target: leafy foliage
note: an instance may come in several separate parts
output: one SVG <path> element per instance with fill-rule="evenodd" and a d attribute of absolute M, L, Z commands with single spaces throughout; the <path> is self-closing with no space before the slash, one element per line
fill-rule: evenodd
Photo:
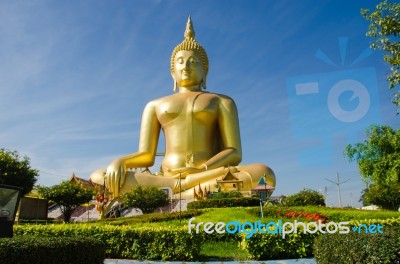
<path fill-rule="evenodd" d="M 193 260 L 198 259 L 201 247 L 202 237 L 194 233 L 189 234 L 187 228 L 167 227 L 163 227 L 151 228 L 147 227 L 137 228 L 134 226 L 120 226 L 104 225 L 82 224 L 65 224 L 61 225 L 22 225 L 14 226 L 14 233 L 15 237 L 21 236 L 50 237 L 55 240 L 61 237 L 68 237 L 83 236 L 93 238 L 106 244 L 106 258 L 145 260 Z"/>
<path fill-rule="evenodd" d="M 318 263 L 324 264 L 327 263 L 400 263 L 400 225 L 384 229 L 383 234 L 371 234 L 352 232 L 346 235 L 342 235 L 338 233 L 332 234 L 325 234 L 316 238 L 314 246 L 314 256 Z"/>
<path fill-rule="evenodd" d="M 363 191 L 362 200 L 364 205 L 377 205 L 384 209 L 393 210 L 398 210 L 400 207 L 400 183 L 394 183 L 390 185 L 385 184 L 380 186 L 373 184 Z"/>
<path fill-rule="evenodd" d="M 64 222 L 69 222 L 72 214 L 75 209 L 82 204 L 89 202 L 94 194 L 92 190 L 85 189 L 72 183 L 68 181 L 64 181 L 59 184 L 51 187 L 37 186 L 38 193 L 43 197 L 54 202 L 59 205 L 64 218 Z"/>
<path fill-rule="evenodd" d="M 303 189 L 303 190 L 296 194 L 291 195 L 286 197 L 283 202 L 286 206 L 303 206 L 312 205 L 319 206 L 317 205 L 324 206 L 325 206 L 324 196 L 320 193 L 314 190 L 307 189 Z"/>
<path fill-rule="evenodd" d="M 20 157 L 17 151 L 11 151 L 4 149 L 0 149 L 0 184 L 10 185 L 24 188 L 22 194 L 25 195 L 31 191 L 38 177 L 39 171 L 31 168 L 28 157 Z"/>
<path fill-rule="evenodd" d="M 217 199 L 234 198 L 242 198 L 243 196 L 243 194 L 241 192 L 237 191 L 232 191 L 228 192 L 220 192 L 214 193 L 212 194 L 211 199 Z"/>
<path fill-rule="evenodd" d="M 400 227 L 400 219 L 399 214 L 397 214 L 397 218 L 395 217 L 383 219 L 372 219 L 374 218 L 369 219 L 359 220 L 354 220 L 356 219 L 349 221 L 349 225 L 357 227 L 364 224 L 364 225 L 379 224 L 383 226 L 384 228 L 383 232 L 394 227 Z"/>
<path fill-rule="evenodd" d="M 362 8 L 361 13 L 364 18 L 370 21 L 369 28 L 366 35 L 374 38 L 374 42 L 371 44 L 371 48 L 384 51 L 384 60 L 391 65 L 391 74 L 388 74 L 387 78 L 390 90 L 400 83 L 400 45 L 399 41 L 400 31 L 400 3 L 390 3 L 387 1 L 383 1 L 376 6 L 376 10 L 372 11 Z M 400 108 L 400 92 L 397 91 L 392 102 Z"/>
<path fill-rule="evenodd" d="M 296 234 L 290 234 L 283 238 L 278 234 L 267 234 L 255 233 L 250 239 L 246 239 L 243 234 L 242 237 L 241 247 L 247 250 L 253 259 L 262 260 L 287 259 L 288 258 L 299 258 L 308 257 L 312 256 L 312 249 L 314 238 L 319 235 L 307 233 L 305 235 L 301 230 Z"/>
<path fill-rule="evenodd" d="M 196 201 L 189 203 L 187 207 L 189 209 L 195 209 L 212 208 L 233 207 L 247 207 L 256 206 L 260 204 L 260 199 L 258 198 L 242 197 L 244 198 L 231 198 L 215 199 Z"/>
<path fill-rule="evenodd" d="M 153 212 L 158 208 L 168 205 L 168 197 L 166 193 L 162 190 L 156 187 L 149 186 L 149 187 L 136 186 L 132 191 L 124 194 L 122 198 L 124 205 L 128 207 L 132 207 L 141 209 L 144 214 Z"/>
<path fill-rule="evenodd" d="M 131 217 L 123 217 L 115 219 L 116 218 L 108 218 L 103 220 L 105 224 L 114 225 L 129 225 L 141 223 L 157 223 L 167 221 L 183 219 L 189 219 L 193 217 L 201 215 L 204 212 L 197 210 L 186 210 L 181 212 L 175 212 L 165 213 L 167 212 L 159 213 L 155 213 L 139 215 Z M 99 222 L 95 222 L 95 224 L 99 224 Z"/>
<path fill-rule="evenodd" d="M 398 212 L 382 210 L 376 211 L 360 210 L 341 208 L 333 208 L 316 206 L 296 207 L 277 206 L 275 207 L 263 207 L 263 217 L 275 221 L 279 219 L 285 219 L 285 221 L 289 221 L 291 219 L 295 219 L 303 221 L 316 221 L 321 220 L 322 222 L 331 221 L 339 222 L 343 221 L 364 220 L 368 220 L 372 219 L 376 221 L 379 219 L 386 219 L 399 218 L 400 216 Z M 249 214 L 254 215 L 260 218 L 261 214 L 259 208 L 244 208 Z"/>
<path fill-rule="evenodd" d="M 368 183 L 373 183 L 379 185 L 391 184 L 396 182 L 400 182 L 400 130 L 395 130 L 388 126 L 378 126 L 374 125 L 369 127 L 366 132 L 367 138 L 364 142 L 351 145 L 347 145 L 344 153 L 348 157 L 350 161 L 357 161 L 360 173 L 362 176 L 364 181 Z"/>
<path fill-rule="evenodd" d="M 88 237 L 59 237 L 55 238 L 51 237 L 31 236 L 19 236 L 13 238 L 0 240 L 0 258 L 2 263 L 25 264 L 37 263 L 46 264 L 51 264 L 55 263 L 60 264 L 68 264 L 72 263 L 79 264 L 100 264 L 104 262 L 105 250 L 105 245 L 101 241 Z"/>

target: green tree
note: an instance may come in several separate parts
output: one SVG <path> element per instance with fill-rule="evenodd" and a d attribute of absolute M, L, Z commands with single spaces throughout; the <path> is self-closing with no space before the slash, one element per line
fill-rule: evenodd
<path fill-rule="evenodd" d="M 289 206 L 306 206 L 310 205 L 319 206 L 325 206 L 325 200 L 323 195 L 317 191 L 308 189 L 303 189 L 298 193 L 285 197 L 283 201 L 284 205 Z"/>
<path fill-rule="evenodd" d="M 391 73 L 388 74 L 387 79 L 389 83 L 389 88 L 392 89 L 400 83 L 400 45 L 399 41 L 400 33 L 400 3 L 390 3 L 387 1 L 383 1 L 376 6 L 376 10 L 371 12 L 369 9 L 361 9 L 361 15 L 370 22 L 369 28 L 366 35 L 370 37 L 374 38 L 371 48 L 384 51 L 384 60 L 391 65 Z M 394 94 L 393 102 L 399 109 L 400 105 L 400 92 L 398 91 Z"/>
<path fill-rule="evenodd" d="M 61 211 L 63 215 L 64 222 L 69 222 L 72 214 L 75 209 L 79 206 L 85 203 L 89 202 L 94 194 L 93 190 L 85 189 L 68 181 L 64 181 L 59 184 L 51 187 L 37 186 L 36 188 L 38 192 L 42 197 L 52 201 L 60 206 Z"/>
<path fill-rule="evenodd" d="M 12 151 L 1 148 L 0 151 L 0 184 L 4 184 L 8 185 L 17 186 L 23 188 L 23 195 L 29 193 L 32 189 L 38 178 L 39 171 L 31 168 L 30 163 L 28 157 L 20 157 L 17 151 Z"/>
<path fill-rule="evenodd" d="M 400 130 L 395 130 L 388 126 L 380 126 L 372 125 L 366 130 L 367 138 L 361 143 L 351 144 L 346 146 L 344 153 L 350 161 L 357 161 L 358 167 L 363 180 L 368 184 L 372 183 L 380 186 L 389 185 L 393 183 L 400 183 Z"/>
<path fill-rule="evenodd" d="M 396 183 L 388 185 L 386 184 L 378 186 L 379 185 L 372 184 L 367 188 L 363 192 L 361 199 L 364 206 L 371 205 L 377 205 L 384 209 L 393 210 L 398 210 L 400 206 L 400 183 Z"/>
<path fill-rule="evenodd" d="M 124 194 L 122 198 L 124 205 L 128 207 L 132 207 L 141 209 L 144 214 L 153 212 L 158 208 L 168 205 L 168 197 L 166 193 L 162 190 L 156 187 L 149 186 L 149 187 L 136 186 L 132 191 Z"/>

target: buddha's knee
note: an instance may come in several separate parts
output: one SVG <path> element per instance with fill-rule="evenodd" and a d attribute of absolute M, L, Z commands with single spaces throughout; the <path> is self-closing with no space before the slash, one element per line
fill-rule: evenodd
<path fill-rule="evenodd" d="M 258 183 L 261 178 L 265 176 L 266 178 L 267 184 L 270 186 L 275 187 L 276 183 L 276 178 L 274 173 L 273 170 L 264 164 L 260 163 L 256 163 L 252 164 L 239 166 L 238 167 L 239 170 L 243 170 L 249 173 L 255 182 Z"/>
<path fill-rule="evenodd" d="M 94 183 L 100 185 L 104 185 L 104 179 L 106 171 L 106 170 L 107 169 L 103 168 L 95 171 L 90 175 L 89 180 Z"/>

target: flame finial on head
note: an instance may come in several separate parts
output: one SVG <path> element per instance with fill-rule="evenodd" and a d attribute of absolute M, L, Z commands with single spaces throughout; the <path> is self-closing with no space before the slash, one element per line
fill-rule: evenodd
<path fill-rule="evenodd" d="M 185 29 L 184 35 L 185 39 L 189 38 L 194 39 L 195 37 L 195 33 L 191 19 L 190 15 L 188 18 L 188 20 L 186 26 L 186 31 Z"/>

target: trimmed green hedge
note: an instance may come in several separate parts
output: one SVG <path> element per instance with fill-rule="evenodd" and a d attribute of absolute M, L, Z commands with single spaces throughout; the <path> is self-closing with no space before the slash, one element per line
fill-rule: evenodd
<path fill-rule="evenodd" d="M 110 218 L 99 221 L 89 222 L 98 225 L 98 224 L 117 225 L 130 225 L 140 223 L 153 223 L 167 221 L 183 219 L 189 219 L 200 215 L 204 212 L 198 210 L 194 210 L 186 211 L 186 210 L 181 212 L 155 213 L 146 214 L 130 217 Z"/>
<path fill-rule="evenodd" d="M 263 213 L 264 217 L 285 219 L 301 219 L 308 218 L 306 216 L 316 216 L 322 220 L 322 218 L 328 221 L 335 221 L 335 222 L 356 220 L 373 219 L 377 219 L 400 218 L 400 212 L 388 211 L 384 210 L 376 211 L 360 210 L 339 208 L 335 208 L 311 206 L 296 207 L 278 206 L 268 206 L 263 208 Z M 260 208 L 256 207 L 257 208 L 246 208 L 247 212 L 259 217 L 261 217 Z"/>
<path fill-rule="evenodd" d="M 241 235 L 242 239 L 240 246 L 243 249 L 247 250 L 252 259 L 261 260 L 270 260 L 283 259 L 298 258 L 311 257 L 312 255 L 313 243 L 315 238 L 319 234 L 314 234 L 304 233 L 299 231 L 298 233 L 286 235 L 284 239 L 281 234 L 265 234 L 257 233 L 247 240 L 245 233 Z"/>
<path fill-rule="evenodd" d="M 95 225 L 91 224 L 63 224 L 61 225 L 32 225 L 14 226 L 14 235 L 17 236 L 27 235 L 53 237 L 68 237 L 83 236 L 92 238 L 105 243 L 106 247 L 106 258 L 115 258 L 143 260 L 193 260 L 199 257 L 202 237 L 195 234 L 189 234 L 186 228 L 167 227 L 153 228 L 147 228 L 143 227 L 137 228 L 130 226 Z"/>
<path fill-rule="evenodd" d="M 100 264 L 104 262 L 105 256 L 105 244 L 95 239 L 84 237 L 54 237 L 18 236 L 17 237 L 0 239 L 0 257 L 1 263 L 26 264 L 72 264 Z"/>
<path fill-rule="evenodd" d="M 400 263 L 400 226 L 392 226 L 384 228 L 383 234 L 370 234 L 353 232 L 343 235 L 337 233 L 319 236 L 315 241 L 314 248 L 314 256 L 318 263 L 322 264 L 335 263 Z"/>
<path fill-rule="evenodd" d="M 359 226 L 362 224 L 368 225 L 375 224 L 380 224 L 384 226 L 385 227 L 400 226 L 400 217 L 396 218 L 378 219 L 371 219 L 357 220 L 353 220 L 349 221 L 349 224 L 353 226 Z"/>
<path fill-rule="evenodd" d="M 319 263 L 400 263 L 394 261 L 396 256 L 400 262 L 400 218 L 392 218 L 388 219 L 375 219 L 355 220 L 349 221 L 348 226 L 351 231 L 347 234 L 342 234 L 336 233 L 332 235 L 321 234 L 319 231 L 313 234 L 309 233 L 304 234 L 301 225 L 296 234 L 288 234 L 283 239 L 281 234 L 262 234 L 258 232 L 253 234 L 249 239 L 245 239 L 245 234 L 241 234 L 241 247 L 247 250 L 253 259 L 262 260 L 313 257 L 313 247 L 315 256 Z M 352 231 L 352 227 L 358 227 L 362 225 L 361 232 L 365 232 L 365 225 L 378 224 L 383 226 L 383 234 L 379 235 L 364 234 L 359 234 Z M 351 256 L 351 258 L 345 258 L 342 254 Z M 380 258 L 383 262 L 377 262 Z M 361 261 L 364 259 L 368 259 L 368 261 Z M 309 222 L 318 222 L 316 221 L 306 221 Z M 380 248 L 375 250 L 378 246 Z M 386 239 L 387 241 L 381 242 Z"/>
<path fill-rule="evenodd" d="M 248 207 L 259 206 L 260 204 L 260 199 L 258 198 L 248 197 L 244 197 L 242 198 L 230 198 L 216 199 L 212 199 L 197 201 L 192 202 L 187 205 L 188 210 L 189 209 L 196 209 L 213 208 L 234 207 Z"/>

